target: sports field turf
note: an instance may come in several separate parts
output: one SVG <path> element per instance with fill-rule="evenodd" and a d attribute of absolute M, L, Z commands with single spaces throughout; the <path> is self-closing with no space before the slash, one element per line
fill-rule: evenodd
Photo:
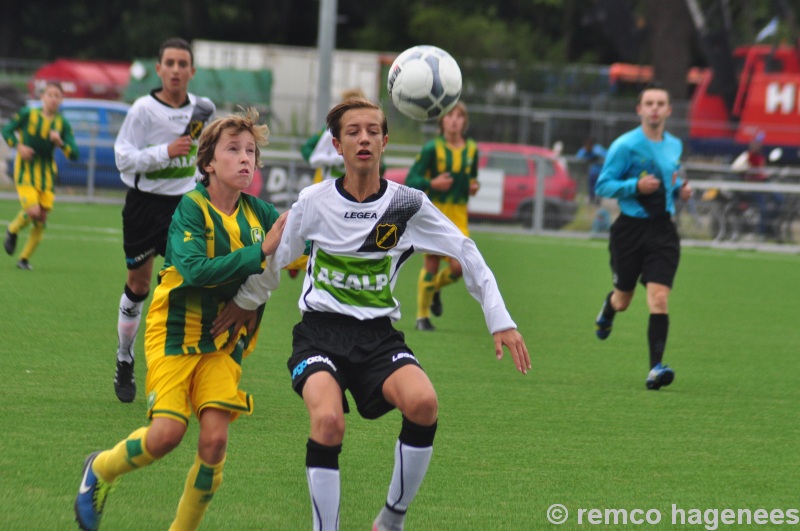
<path fill-rule="evenodd" d="M 508 358 L 498 363 L 479 306 L 459 283 L 443 292 L 444 316 L 435 320 L 436 333 L 414 331 L 415 284 L 421 260 L 416 256 L 401 275 L 396 294 L 403 304 L 404 318 L 397 324 L 432 379 L 440 397 L 440 426 L 429 473 L 406 519 L 408 530 L 516 530 L 643 527 L 616 525 L 577 525 L 579 509 L 658 510 L 661 519 L 655 529 L 715 529 L 708 511 L 705 522 L 690 523 L 691 509 L 799 510 L 800 371 L 798 311 L 800 256 L 685 248 L 671 304 L 671 332 L 665 361 L 677 370 L 675 384 L 658 392 L 647 391 L 646 308 L 640 292 L 628 312 L 618 315 L 611 337 L 603 343 L 594 337 L 593 321 L 610 284 L 605 242 L 475 232 L 473 236 L 496 275 L 509 308 L 531 350 L 533 369 L 526 377 L 515 372 Z M 117 306 L 125 278 L 121 242 L 120 206 L 57 204 L 30 273 L 15 269 L 15 259 L 0 254 L 0 529 L 50 530 L 74 528 L 72 507 L 86 454 L 109 447 L 145 423 L 144 358 L 140 332 L 136 372 L 140 391 L 133 404 L 118 403 L 113 390 Z M 291 327 L 300 317 L 295 303 L 302 282 L 287 277 L 268 305 L 259 347 L 244 363 L 243 388 L 255 395 L 255 413 L 232 424 L 224 482 L 208 511 L 202 530 L 310 530 L 310 510 L 304 467 L 307 418 L 303 403 L 291 390 L 285 364 L 291 346 Z M 342 530 L 367 530 L 385 499 L 401 417 L 396 411 L 375 422 L 349 415 L 342 459 Z M 127 475 L 109 499 L 103 523 L 106 530 L 165 530 L 171 521 L 194 453 L 198 428 L 194 419 L 183 445 L 156 465 Z M 546 509 L 557 502 L 570 510 L 568 523 L 558 527 L 547 522 Z M 0 201 L 0 229 L 17 213 L 16 201 Z M 718 520 L 719 529 L 770 529 L 795 526 L 724 525 Z M 686 525 L 672 526 L 673 504 L 686 513 Z"/>

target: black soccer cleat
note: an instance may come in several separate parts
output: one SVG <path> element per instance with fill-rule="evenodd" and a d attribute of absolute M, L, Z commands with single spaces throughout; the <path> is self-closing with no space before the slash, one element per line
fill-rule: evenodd
<path fill-rule="evenodd" d="M 118 398 L 121 402 L 128 403 L 132 402 L 135 398 L 136 394 L 136 387 L 134 369 L 134 362 L 129 363 L 117 360 L 114 382 L 115 391 Z"/>
<path fill-rule="evenodd" d="M 18 269 L 31 271 L 33 268 L 29 261 L 26 259 L 22 259 L 18 261 L 17 265 Z"/>
<path fill-rule="evenodd" d="M 416 329 L 422 331 L 434 331 L 435 327 L 431 323 L 429 318 L 420 318 L 422 319 L 417 319 L 416 324 Z"/>
<path fill-rule="evenodd" d="M 436 291 L 433 296 L 432 302 L 430 308 L 431 312 L 434 316 L 439 317 L 443 314 L 443 307 L 440 295 L 440 291 Z"/>
<path fill-rule="evenodd" d="M 650 390 L 657 390 L 661 388 L 670 385 L 673 381 L 675 377 L 675 373 L 669 366 L 659 363 L 652 368 L 648 375 L 646 382 L 646 388 Z"/>
<path fill-rule="evenodd" d="M 17 233 L 12 233 L 7 229 L 4 241 L 4 249 L 8 255 L 13 255 L 16 247 L 17 239 Z"/>

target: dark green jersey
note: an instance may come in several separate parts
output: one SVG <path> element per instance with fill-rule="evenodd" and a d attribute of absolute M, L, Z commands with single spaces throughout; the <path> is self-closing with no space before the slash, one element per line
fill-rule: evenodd
<path fill-rule="evenodd" d="M 454 149 L 446 143 L 442 135 L 429 142 L 423 147 L 414 164 L 410 169 L 405 182 L 406 186 L 425 191 L 432 202 L 448 204 L 466 204 L 469 198 L 470 180 L 477 179 L 478 154 L 477 145 L 473 139 L 467 139 L 464 148 Z M 452 187 L 444 193 L 430 189 L 430 181 L 439 175 L 447 171 L 453 179 Z"/>
<path fill-rule="evenodd" d="M 157 349 L 165 355 L 175 355 L 214 352 L 223 349 L 229 334 L 224 334 L 215 340 L 210 332 L 214 320 L 226 302 L 231 299 L 248 276 L 262 271 L 265 265 L 260 244 L 279 215 L 272 205 L 250 195 L 242 194 L 236 211 L 230 216 L 221 213 L 210 203 L 208 192 L 201 183 L 195 189 L 183 196 L 175 212 L 170 226 L 164 263 L 147 317 L 146 338 L 146 350 Z M 244 336 L 245 355 L 253 350 L 258 331 L 252 337 Z M 264 308 L 263 304 L 257 311 L 259 322 Z M 230 333 L 245 334 L 244 329 Z"/>
<path fill-rule="evenodd" d="M 48 119 L 40 108 L 22 107 L 2 129 L 2 135 L 7 144 L 11 147 L 15 147 L 21 144 L 31 147 L 35 153 L 33 159 L 29 161 L 23 160 L 18 152 L 14 166 L 14 177 L 16 184 L 32 186 L 38 190 L 45 191 L 52 191 L 57 174 L 57 169 L 54 157 L 54 149 L 58 146 L 50 140 L 50 134 L 52 130 L 58 131 L 64 144 L 62 149 L 66 157 L 71 160 L 78 160 L 79 152 L 71 126 L 67 120 L 60 114 Z"/>

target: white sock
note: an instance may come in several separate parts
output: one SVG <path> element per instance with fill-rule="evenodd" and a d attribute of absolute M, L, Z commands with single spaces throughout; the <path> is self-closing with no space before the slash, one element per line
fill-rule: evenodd
<path fill-rule="evenodd" d="M 313 518 L 313 531 L 335 531 L 339 529 L 340 485 L 340 473 L 338 469 L 307 467 L 307 477 L 311 501 Z"/>
<path fill-rule="evenodd" d="M 136 302 L 131 301 L 124 291 L 120 300 L 118 323 L 118 341 L 117 360 L 132 363 L 134 358 L 133 346 L 137 336 L 141 315 L 141 311 L 144 301 Z"/>
<path fill-rule="evenodd" d="M 426 474 L 433 450 L 433 446 L 423 447 L 415 447 L 404 444 L 398 440 L 395 449 L 395 464 L 386 504 L 392 510 L 403 515 L 416 495 Z M 399 528 L 402 529 L 402 522 Z"/>

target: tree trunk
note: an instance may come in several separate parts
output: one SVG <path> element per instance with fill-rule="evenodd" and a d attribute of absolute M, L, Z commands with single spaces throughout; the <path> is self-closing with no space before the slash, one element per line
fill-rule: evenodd
<path fill-rule="evenodd" d="M 669 91 L 673 100 L 684 100 L 688 98 L 689 92 L 686 80 L 687 73 L 691 65 L 691 51 L 695 33 L 693 23 L 685 2 L 681 0 L 648 0 L 648 22 L 647 26 L 649 34 L 654 70 L 654 79 Z"/>

